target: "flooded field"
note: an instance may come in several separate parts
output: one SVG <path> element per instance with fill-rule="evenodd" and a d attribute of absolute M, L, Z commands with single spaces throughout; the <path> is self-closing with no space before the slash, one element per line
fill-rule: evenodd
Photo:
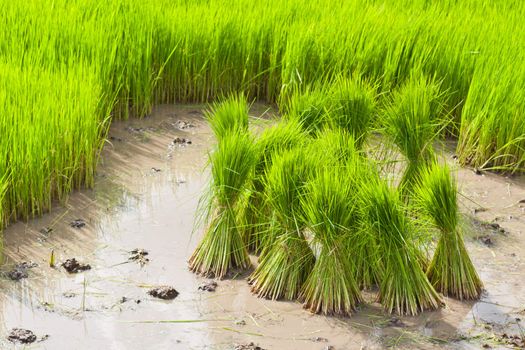
<path fill-rule="evenodd" d="M 74 193 L 65 207 L 60 206 L 44 217 L 11 225 L 4 233 L 6 263 L 0 281 L 0 348 L 23 348 L 8 341 L 7 337 L 13 328 L 30 329 L 38 339 L 28 349 L 258 349 L 366 349 L 390 348 L 437 349 L 518 348 L 522 346 L 525 323 L 525 181 L 464 169 L 459 171 L 462 209 L 468 215 L 472 232 L 465 242 L 487 290 L 480 302 L 460 302 L 447 298 L 445 308 L 415 317 L 396 317 L 384 314 L 371 293 L 367 297 L 370 302 L 350 318 L 336 318 L 313 315 L 303 309 L 299 303 L 262 300 L 252 295 L 244 274 L 216 282 L 197 276 L 188 270 L 187 261 L 200 238 L 201 230 L 194 230 L 195 212 L 208 180 L 205 169 L 208 151 L 213 143 L 213 137 L 202 116 L 201 106 L 159 106 L 146 119 L 113 123 L 102 156 L 94 189 Z M 160 286 L 172 286 L 179 294 L 172 300 L 162 300 L 150 294 L 151 290 Z M 74 257 L 79 265 L 69 263 L 74 273 L 68 273 L 61 264 Z M 257 116 L 264 114 L 265 106 L 257 106 L 251 113 Z"/>

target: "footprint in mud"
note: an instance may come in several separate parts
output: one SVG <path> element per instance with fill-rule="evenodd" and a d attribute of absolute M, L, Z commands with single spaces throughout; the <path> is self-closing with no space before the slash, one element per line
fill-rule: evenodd
<path fill-rule="evenodd" d="M 165 300 L 171 300 L 176 298 L 179 294 L 177 290 L 170 286 L 160 286 L 149 290 L 147 293 L 148 294 L 154 297 Z"/>
<path fill-rule="evenodd" d="M 88 264 L 84 264 L 80 263 L 75 259 L 77 258 L 71 258 L 69 259 L 68 259 L 60 265 L 69 273 L 76 273 L 88 270 L 92 269 L 90 268 L 92 267 Z"/>

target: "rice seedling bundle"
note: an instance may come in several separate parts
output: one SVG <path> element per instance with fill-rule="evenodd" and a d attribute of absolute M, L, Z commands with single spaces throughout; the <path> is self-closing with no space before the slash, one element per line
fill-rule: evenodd
<path fill-rule="evenodd" d="M 446 296 L 450 295 L 459 299 L 478 299 L 482 291 L 483 285 L 471 261 L 464 244 L 459 224 L 459 216 L 457 204 L 457 186 L 450 173 L 450 169 L 444 165 L 434 164 L 422 172 L 421 180 L 416 189 L 415 196 L 418 209 L 429 217 L 434 225 L 440 232 L 438 243 L 432 260 L 426 272 L 430 281 L 435 288 Z"/>
<path fill-rule="evenodd" d="M 255 166 L 252 185 L 250 192 L 245 201 L 240 209 L 243 213 L 244 217 L 245 239 L 252 251 L 259 253 L 262 247 L 263 236 L 268 232 L 268 226 L 271 221 L 271 211 L 266 204 L 265 197 L 265 177 L 272 165 L 273 159 L 282 153 L 304 143 L 308 136 L 302 131 L 300 123 L 293 119 L 291 120 L 281 120 L 275 125 L 270 126 L 263 131 L 256 140 L 255 144 L 257 160 Z"/>
<path fill-rule="evenodd" d="M 361 76 L 356 75 L 350 78 L 339 77 L 330 88 L 330 96 L 335 106 L 331 112 L 331 122 L 336 126 L 344 129 L 353 135 L 357 147 L 361 148 L 364 143 L 372 125 L 376 106 L 376 91 L 375 87 L 371 85 Z"/>
<path fill-rule="evenodd" d="M 359 242 L 359 211 L 356 196 L 357 182 L 362 180 L 357 174 L 342 167 L 335 166 L 330 168 L 320 169 L 316 178 L 307 184 L 305 196 L 301 198 L 302 207 L 312 240 L 310 244 L 317 248 L 318 254 L 313 268 L 305 282 L 301 294 L 301 298 L 304 302 L 304 307 L 316 313 L 346 315 L 350 315 L 358 303 L 362 300 L 358 283 L 355 278 L 355 261 L 367 257 L 360 257 L 354 256 L 363 242 Z"/>
<path fill-rule="evenodd" d="M 236 204 L 252 176 L 256 158 L 253 141 L 250 135 L 236 132 L 222 137 L 216 149 L 210 156 L 211 171 L 212 177 L 205 217 L 208 226 L 203 238 L 189 260 L 190 270 L 205 275 L 223 278 L 231 268 L 247 268 L 250 264 L 247 248 L 240 232 Z"/>
<path fill-rule="evenodd" d="M 415 315 L 425 310 L 430 310 L 439 308 L 442 302 L 438 294 L 421 268 L 418 258 L 418 250 L 413 241 L 414 229 L 409 219 L 404 212 L 404 206 L 398 193 L 382 182 L 363 183 L 364 188 L 361 193 L 366 203 L 365 213 L 370 229 L 377 237 L 383 271 L 379 284 L 380 289 L 379 300 L 387 312 L 393 312 L 403 315 Z"/>
<path fill-rule="evenodd" d="M 206 114 L 206 118 L 219 143 L 222 138 L 233 133 L 247 133 L 248 129 L 248 114 L 249 106 L 245 97 L 241 94 L 233 94 L 219 102 L 214 103 Z"/>
<path fill-rule="evenodd" d="M 405 193 L 410 192 L 413 185 L 418 179 L 420 170 L 434 160 L 433 141 L 438 134 L 438 118 L 441 114 L 439 85 L 433 81 L 429 81 L 423 76 L 414 75 L 404 86 L 394 92 L 390 103 L 385 110 L 385 122 L 386 134 L 408 162 L 399 185 Z"/>
<path fill-rule="evenodd" d="M 305 238 L 303 231 L 305 227 L 300 210 L 300 199 L 304 192 L 305 184 L 311 176 L 316 159 L 312 159 L 302 148 L 294 148 L 273 159 L 272 165 L 265 178 L 265 196 L 267 204 L 272 212 L 272 221 L 268 232 L 262 242 L 263 246 L 259 264 L 250 278 L 252 286 L 252 291 L 262 297 L 272 299 L 296 299 L 314 263 L 315 258 Z"/>

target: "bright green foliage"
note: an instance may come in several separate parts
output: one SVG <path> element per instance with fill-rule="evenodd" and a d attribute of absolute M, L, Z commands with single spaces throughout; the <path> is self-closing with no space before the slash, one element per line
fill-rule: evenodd
<path fill-rule="evenodd" d="M 1 1 L 0 8 L 2 31 L 0 35 L 0 97 L 2 112 L 0 119 L 0 177 L 7 181 L 7 191 L 1 204 L 7 222 L 47 211 L 51 199 L 63 199 L 76 185 L 90 185 L 110 113 L 115 117 L 144 116 L 155 103 L 206 102 L 229 93 L 242 91 L 248 100 L 257 99 L 275 102 L 294 93 L 313 96 L 309 104 L 307 129 L 324 123 L 323 97 L 305 86 L 324 86 L 339 76 L 353 77 L 357 71 L 363 79 L 378 82 L 377 90 L 382 96 L 404 84 L 414 69 L 441 82 L 441 91 L 449 92 L 442 104 L 453 120 L 448 130 L 459 138 L 458 154 L 462 162 L 477 166 L 511 170 L 522 169 L 525 162 L 525 125 L 524 110 L 525 72 L 522 25 L 525 3 L 517 0 L 414 1 L 398 0 L 369 1 L 365 0 L 315 2 L 302 0 L 258 2 L 249 1 L 123 0 L 105 1 L 73 0 L 34 0 L 30 1 Z M 361 117 L 359 125 L 352 116 L 351 122 L 337 117 L 339 123 L 349 128 L 359 142 L 361 138 L 355 130 L 367 125 Z M 348 92 L 356 91 L 351 82 Z M 369 93 L 363 92 L 357 100 Z"/>
<path fill-rule="evenodd" d="M 329 123 L 331 109 L 333 105 L 326 91 L 319 88 L 309 88 L 303 92 L 296 91 L 290 98 L 286 105 L 282 105 L 283 110 L 286 114 L 283 116 L 287 119 L 292 119 L 300 123 L 304 130 L 310 133 L 314 133 L 320 130 Z"/>
<path fill-rule="evenodd" d="M 330 88 L 330 96 L 334 105 L 332 109 L 330 118 L 332 123 L 336 126 L 344 129 L 353 135 L 356 145 L 359 149 L 364 144 L 372 126 L 374 119 L 374 114 L 376 111 L 376 88 L 371 85 L 360 76 L 357 75 L 351 78 L 347 78 L 339 77 Z"/>
<path fill-rule="evenodd" d="M 270 169 L 274 158 L 286 151 L 305 143 L 308 137 L 302 130 L 301 126 L 297 121 L 293 120 L 282 120 L 277 123 L 265 129 L 256 140 L 256 146 L 257 159 L 252 187 L 248 196 L 240 209 L 244 218 L 244 234 L 246 242 L 253 251 L 259 252 L 262 247 L 261 239 L 268 230 L 268 226 L 271 221 L 271 211 L 266 204 L 264 180 L 266 174 Z"/>
<path fill-rule="evenodd" d="M 385 110 L 385 132 L 408 162 L 399 187 L 408 192 L 418 178 L 418 172 L 434 159 L 433 141 L 438 134 L 439 117 L 441 112 L 439 85 L 421 76 L 415 75 L 398 90 L 394 92 L 390 102 Z"/>
<path fill-rule="evenodd" d="M 471 261 L 464 244 L 462 235 L 458 223 L 459 217 L 457 201 L 457 187 L 448 167 L 434 164 L 422 172 L 421 180 L 416 189 L 415 196 L 418 209 L 427 215 L 435 226 L 441 233 L 433 259 L 427 271 L 428 278 L 437 290 L 444 294 L 453 296 L 461 300 L 466 299 L 478 299 L 481 293 L 483 285 Z"/>
<path fill-rule="evenodd" d="M 247 268 L 250 264 L 247 248 L 243 240 L 239 227 L 238 217 L 236 211 L 236 203 L 250 182 L 256 160 L 254 143 L 251 137 L 244 133 L 233 133 L 229 135 L 223 136 L 216 149 L 210 156 L 212 178 L 210 191 L 208 195 L 209 201 L 206 207 L 207 230 L 202 240 L 190 259 L 190 269 L 201 274 L 221 278 L 225 276 L 230 268 L 234 267 Z"/>
<path fill-rule="evenodd" d="M 354 263 L 357 259 L 364 258 L 354 256 L 361 244 L 358 233 L 360 221 L 356 195 L 357 183 L 363 180 L 357 172 L 357 167 L 344 168 L 335 166 L 335 167 L 321 169 L 315 179 L 308 183 L 305 196 L 301 199 L 305 220 L 308 224 L 309 231 L 312 236 L 312 244 L 319 251 L 317 260 L 304 285 L 301 298 L 305 301 L 305 308 L 317 313 L 330 314 L 350 315 L 361 300 L 360 290 L 355 278 L 355 268 Z"/>
<path fill-rule="evenodd" d="M 233 133 L 246 133 L 248 130 L 248 114 L 249 106 L 245 98 L 241 93 L 236 95 L 232 95 L 219 102 L 214 103 L 206 114 L 206 118 L 212 130 L 219 141 L 226 136 Z"/>
<path fill-rule="evenodd" d="M 264 179 L 265 199 L 272 213 L 272 222 L 269 231 L 262 241 L 263 248 L 261 253 L 260 262 L 251 277 L 252 290 L 262 297 L 273 299 L 294 299 L 298 297 L 300 290 L 314 263 L 314 256 L 306 241 L 303 230 L 305 226 L 301 212 L 300 198 L 304 195 L 305 183 L 311 178 L 316 161 L 313 157 L 302 148 L 294 148 L 273 159 L 272 166 Z"/>
<path fill-rule="evenodd" d="M 398 193 L 382 182 L 371 181 L 363 184 L 364 188 L 361 193 L 365 202 L 364 212 L 368 221 L 369 229 L 376 235 L 381 256 L 380 262 L 383 267 L 383 272 L 379 282 L 380 290 L 379 299 L 387 312 L 395 312 L 402 315 L 415 315 L 425 310 L 437 309 L 443 303 L 422 269 L 418 260 L 419 252 L 413 240 L 414 234 L 414 228 L 405 213 L 403 204 Z"/>

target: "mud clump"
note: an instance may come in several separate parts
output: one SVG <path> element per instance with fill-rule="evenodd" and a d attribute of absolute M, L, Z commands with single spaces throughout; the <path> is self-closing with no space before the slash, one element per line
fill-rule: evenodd
<path fill-rule="evenodd" d="M 148 291 L 147 293 L 153 297 L 165 300 L 171 300 L 176 298 L 179 294 L 177 290 L 170 286 L 159 286 Z"/>
<path fill-rule="evenodd" d="M 211 292 L 215 292 L 218 285 L 215 281 L 210 281 L 199 286 L 198 289 L 198 290 Z"/>
<path fill-rule="evenodd" d="M 76 219 L 72 221 L 71 220 L 70 225 L 71 227 L 79 229 L 84 227 L 86 226 L 86 222 L 82 219 Z"/>
<path fill-rule="evenodd" d="M 188 139 L 184 138 L 176 137 L 172 142 L 173 145 L 187 145 L 192 144 L 192 141 Z"/>
<path fill-rule="evenodd" d="M 27 344 L 31 344 L 37 340 L 37 336 L 31 331 L 26 329 L 18 328 L 13 328 L 10 332 L 7 337 L 7 340 L 13 343 Z"/>
<path fill-rule="evenodd" d="M 35 263 L 30 261 L 28 262 L 24 261 L 16 265 L 12 270 L 7 273 L 7 277 L 12 280 L 14 281 L 18 281 L 20 280 L 28 277 L 28 273 L 27 270 L 38 266 L 39 265 Z"/>
<path fill-rule="evenodd" d="M 194 126 L 192 123 L 182 120 L 177 120 L 174 124 L 176 128 L 180 129 L 178 130 L 183 130 L 191 128 L 195 127 Z"/>
<path fill-rule="evenodd" d="M 494 245 L 494 243 L 491 238 L 491 237 L 487 235 L 482 235 L 484 236 L 478 236 L 477 238 L 480 242 L 489 247 Z"/>
<path fill-rule="evenodd" d="M 7 273 L 8 278 L 14 281 L 18 281 L 20 280 L 28 277 L 28 274 L 26 270 L 24 269 L 19 269 L 15 268 Z"/>
<path fill-rule="evenodd" d="M 237 344 L 234 348 L 234 350 L 266 350 L 252 342 L 251 342 L 247 344 Z"/>
<path fill-rule="evenodd" d="M 137 262 L 142 266 L 143 266 L 151 260 L 145 256 L 149 255 L 149 252 L 145 250 L 140 248 L 137 248 L 130 251 L 129 254 L 128 260 Z"/>
<path fill-rule="evenodd" d="M 63 262 L 61 266 L 69 273 L 76 273 L 84 271 L 92 269 L 90 268 L 92 267 L 88 264 L 83 264 L 78 262 L 75 258 L 70 258 L 72 259 L 68 259 L 64 262 Z"/>

